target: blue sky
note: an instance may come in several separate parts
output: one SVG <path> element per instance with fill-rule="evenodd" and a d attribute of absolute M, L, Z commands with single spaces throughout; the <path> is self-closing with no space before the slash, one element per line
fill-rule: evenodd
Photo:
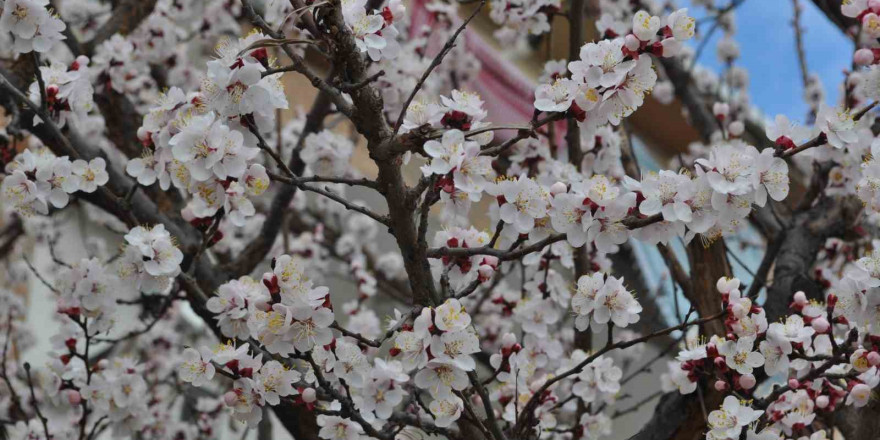
<path fill-rule="evenodd" d="M 746 0 L 736 11 L 737 33 L 734 37 L 741 47 L 741 57 L 736 63 L 748 69 L 750 76 L 750 93 L 753 103 L 769 117 L 780 113 L 802 123 L 808 110 L 802 98 L 803 86 L 800 76 L 792 26 L 793 8 L 790 0 Z M 843 78 L 842 71 L 851 65 L 852 44 L 815 6 L 810 0 L 799 0 L 803 10 L 801 17 L 801 26 L 805 29 L 804 40 L 809 71 L 818 74 L 823 81 L 829 105 L 836 103 L 839 95 L 839 86 Z M 718 29 L 698 61 L 718 72 L 722 70 L 714 49 L 723 32 Z M 700 23 L 700 32 L 707 33 L 711 26 L 711 21 Z M 691 8 L 690 12 L 697 18 L 702 17 L 703 8 Z M 719 6 L 727 4 L 723 1 L 718 1 Z"/>

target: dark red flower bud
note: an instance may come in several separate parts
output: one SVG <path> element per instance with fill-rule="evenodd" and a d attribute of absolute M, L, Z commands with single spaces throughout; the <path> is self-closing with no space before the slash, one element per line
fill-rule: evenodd
<path fill-rule="evenodd" d="M 780 148 L 787 150 L 796 148 L 796 144 L 794 143 L 792 139 L 786 136 L 781 136 L 775 140 L 775 144 Z"/>
<path fill-rule="evenodd" d="M 389 9 L 391 8 L 387 6 L 382 9 L 381 14 L 383 18 L 385 21 L 386 25 L 390 25 L 393 23 L 394 17 L 392 11 Z"/>
<path fill-rule="evenodd" d="M 838 299 L 838 297 L 834 294 L 829 294 L 826 302 L 828 307 L 832 309 L 836 306 Z"/>
<path fill-rule="evenodd" d="M 584 122 L 586 118 L 586 112 L 582 109 L 573 101 L 569 109 L 569 113 L 579 122 Z"/>

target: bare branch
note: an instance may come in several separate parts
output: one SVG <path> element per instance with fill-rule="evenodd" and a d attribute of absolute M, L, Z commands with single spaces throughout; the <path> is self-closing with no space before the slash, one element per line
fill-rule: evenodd
<path fill-rule="evenodd" d="M 497 257 L 503 261 L 507 261 L 519 258 L 525 255 L 542 250 L 546 246 L 566 239 L 566 234 L 554 234 L 544 239 L 525 247 L 514 250 L 507 250 L 497 249 L 492 246 L 485 246 L 473 248 L 449 248 L 445 247 L 430 249 L 428 252 L 428 258 L 437 258 L 445 256 L 454 257 L 464 257 L 478 255 L 488 255 Z M 635 217 L 627 217 L 621 223 L 629 229 L 636 229 L 656 223 L 662 220 L 662 215 L 655 215 L 643 218 Z"/>
<path fill-rule="evenodd" d="M 285 179 L 285 183 L 295 186 L 302 190 L 313 192 L 321 195 L 343 205 L 346 209 L 358 212 L 371 218 L 384 225 L 389 226 L 389 221 L 387 216 L 380 215 L 362 206 L 356 204 L 328 190 L 307 184 L 299 180 Z M 272 175 L 273 179 L 280 176 Z"/>

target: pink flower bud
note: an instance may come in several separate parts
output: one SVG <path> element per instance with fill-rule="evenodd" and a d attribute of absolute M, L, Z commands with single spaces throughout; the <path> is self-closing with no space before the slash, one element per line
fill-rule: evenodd
<path fill-rule="evenodd" d="M 722 392 L 724 392 L 728 390 L 730 385 L 726 382 L 722 380 L 718 380 L 714 383 L 714 387 L 717 391 Z"/>
<path fill-rule="evenodd" d="M 826 408 L 829 404 L 830 402 L 829 397 L 824 395 L 821 395 L 817 397 L 815 401 L 818 408 L 822 409 Z"/>
<path fill-rule="evenodd" d="M 742 135 L 745 129 L 743 121 L 733 121 L 728 125 L 728 129 L 729 133 L 733 136 L 738 137 Z"/>
<path fill-rule="evenodd" d="M 641 43 L 637 37 L 632 34 L 630 34 L 625 37 L 625 47 L 631 51 L 635 51 L 639 49 Z"/>
<path fill-rule="evenodd" d="M 478 271 L 480 280 L 483 281 L 489 280 L 494 275 L 495 269 L 491 266 L 484 264 L 479 266 Z"/>
<path fill-rule="evenodd" d="M 796 379 L 794 378 L 792 378 L 788 380 L 788 385 L 790 389 L 798 389 L 800 385 L 799 381 Z"/>
<path fill-rule="evenodd" d="M 567 186 L 565 183 L 561 182 L 555 182 L 550 188 L 550 192 L 553 196 L 554 195 L 567 192 Z"/>
<path fill-rule="evenodd" d="M 71 405 L 75 406 L 80 404 L 82 400 L 82 397 L 79 391 L 71 389 L 67 391 L 67 395 L 68 401 Z"/>
<path fill-rule="evenodd" d="M 794 303 L 803 306 L 807 304 L 807 298 L 804 292 L 803 291 L 799 291 L 794 294 Z"/>
<path fill-rule="evenodd" d="M 877 366 L 880 362 L 880 353 L 874 352 L 870 352 L 867 356 L 868 363 L 872 366 Z"/>
<path fill-rule="evenodd" d="M 719 356 L 718 349 L 717 351 L 717 346 L 712 342 L 711 342 L 706 345 L 707 356 L 710 358 L 714 358 L 718 356 Z"/>
<path fill-rule="evenodd" d="M 235 405 L 238 400 L 238 398 L 237 394 L 233 391 L 228 391 L 230 392 L 225 393 L 223 397 L 225 404 L 230 407 Z"/>
<path fill-rule="evenodd" d="M 494 267 L 492 268 L 497 268 L 497 267 L 499 263 L 499 258 L 494 256 L 484 256 L 483 259 L 482 264 L 488 265 Z"/>
<path fill-rule="evenodd" d="M 307 403 L 311 403 L 316 401 L 316 390 L 313 388 L 307 388 L 303 390 L 302 395 L 302 399 Z"/>
<path fill-rule="evenodd" d="M 726 118 L 728 116 L 730 109 L 727 103 L 716 102 L 713 106 L 713 113 L 717 118 L 722 119 Z"/>
<path fill-rule="evenodd" d="M 871 50 L 863 48 L 856 51 L 853 58 L 855 64 L 859 66 L 866 66 L 872 64 L 874 59 L 874 56 Z"/>
<path fill-rule="evenodd" d="M 876 13 L 880 13 L 880 0 L 869 0 L 867 4 L 868 8 L 872 10 Z"/>
<path fill-rule="evenodd" d="M 830 324 L 825 317 L 821 317 L 814 319 L 811 323 L 812 328 L 819 333 L 826 333 L 830 328 Z"/>
<path fill-rule="evenodd" d="M 747 390 L 751 389 L 755 386 L 757 382 L 755 376 L 751 374 L 746 374 L 741 376 L 739 380 L 739 384 L 743 389 Z"/>

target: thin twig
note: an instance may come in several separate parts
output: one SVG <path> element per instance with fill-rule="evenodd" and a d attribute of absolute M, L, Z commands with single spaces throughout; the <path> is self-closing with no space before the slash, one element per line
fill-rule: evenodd
<path fill-rule="evenodd" d="M 809 85 L 809 75 L 803 41 L 803 30 L 800 23 L 802 9 L 799 3 L 799 0 L 792 0 L 793 8 L 793 16 L 792 25 L 795 38 L 797 57 L 802 81 L 805 88 Z"/>
<path fill-rule="evenodd" d="M 429 258 L 437 258 L 445 256 L 456 257 L 465 257 L 479 255 L 488 255 L 497 257 L 503 261 L 508 261 L 519 258 L 530 253 L 541 251 L 546 246 L 566 239 L 566 234 L 555 234 L 548 237 L 523 248 L 506 250 L 496 248 L 488 246 L 484 246 L 472 248 L 451 248 L 445 247 L 429 249 L 427 253 Z M 621 223 L 629 229 L 637 229 L 661 221 L 662 215 L 655 215 L 646 218 L 632 217 L 625 218 Z"/>
<path fill-rule="evenodd" d="M 39 404 L 36 398 L 34 387 L 31 375 L 31 367 L 29 363 L 25 362 L 23 366 L 25 371 L 34 410 L 43 427 L 46 439 L 52 438 L 49 433 L 47 419 L 42 413 L 40 409 Z"/>
<path fill-rule="evenodd" d="M 45 111 L 48 109 L 47 92 L 45 84 L 40 68 L 40 60 L 39 55 L 36 51 L 32 51 L 32 61 L 34 66 L 36 79 L 38 85 L 41 101 L 41 108 Z"/>
<path fill-rule="evenodd" d="M 657 248 L 671 273 L 674 281 L 682 290 L 686 298 L 693 298 L 692 293 L 691 278 L 685 270 L 676 256 L 672 251 L 672 249 L 666 245 L 658 244 Z"/>
<path fill-rule="evenodd" d="M 765 283 L 771 267 L 775 261 L 787 234 L 787 231 L 783 229 L 772 239 L 768 245 L 763 258 L 755 275 L 747 293 L 747 297 L 751 298 L 755 298 Z"/>
<path fill-rule="evenodd" d="M 787 158 L 811 148 L 821 146 L 827 144 L 827 133 L 822 132 L 815 137 L 807 141 L 803 144 L 794 148 L 786 150 L 778 149 L 775 154 L 778 157 Z M 860 120 L 864 115 L 880 103 L 880 101 L 875 101 L 853 114 L 853 120 L 856 121 Z"/>
<path fill-rule="evenodd" d="M 533 137 L 537 132 L 538 128 L 566 118 L 564 112 L 556 112 L 543 119 L 534 121 L 527 130 L 520 130 L 518 134 L 512 138 L 499 145 L 483 149 L 480 153 L 480 155 L 487 156 L 496 156 L 502 153 L 520 141 L 529 137 Z"/>
<path fill-rule="evenodd" d="M 355 339 L 359 342 L 372 347 L 379 348 L 385 340 L 380 341 L 374 340 L 365 337 L 357 333 L 352 332 L 339 325 L 336 321 L 330 325 L 330 328 L 337 330 L 345 336 L 350 337 Z"/>
<path fill-rule="evenodd" d="M 380 70 L 374 74 L 369 76 L 361 81 L 356 83 L 345 83 L 339 84 L 338 88 L 345 93 L 349 93 L 360 89 L 364 87 L 377 79 L 385 74 L 385 70 Z"/>
<path fill-rule="evenodd" d="M 694 325 L 700 325 L 723 317 L 728 312 L 722 311 L 708 317 L 686 322 L 682 324 L 666 328 L 644 336 L 630 340 L 613 343 L 611 337 L 605 346 L 592 354 L 572 368 L 549 379 L 534 393 L 521 412 L 517 414 L 517 423 L 512 432 L 520 433 L 525 425 L 547 390 L 556 383 L 571 376 L 579 373 L 588 365 L 599 357 L 610 351 L 618 349 L 624 349 L 637 344 L 642 343 L 657 337 L 666 335 L 678 330 L 682 330 Z"/>
<path fill-rule="evenodd" d="M 472 13 L 459 27 L 447 41 L 445 45 L 432 61 L 419 80 L 404 103 L 394 127 L 393 134 L 396 135 L 399 131 L 404 119 L 409 106 L 434 69 L 439 66 L 443 59 L 451 49 L 455 46 L 455 42 L 457 38 L 470 22 L 481 10 L 487 1 L 481 0 L 479 4 Z"/>
<path fill-rule="evenodd" d="M 13 323 L 11 311 L 7 312 L 7 328 L 6 337 L 4 341 L 3 353 L 0 368 L 0 378 L 2 378 L 10 394 L 10 399 L 13 407 L 17 412 L 19 414 L 24 414 L 19 397 L 8 375 L 7 366 L 9 347 L 12 337 L 12 331 Z"/>
<path fill-rule="evenodd" d="M 615 419 L 630 413 L 637 411 L 644 405 L 655 399 L 663 394 L 663 390 L 658 390 L 645 397 L 629 407 L 625 409 L 620 410 L 616 410 L 611 416 L 612 419 Z"/>
<path fill-rule="evenodd" d="M 347 209 L 361 213 L 386 226 L 390 226 L 390 221 L 386 216 L 378 214 L 362 206 L 355 204 L 336 194 L 328 190 L 302 183 L 298 180 L 287 179 L 284 183 L 288 183 L 301 189 L 301 190 L 313 192 L 321 195 L 343 205 Z"/>
<path fill-rule="evenodd" d="M 25 262 L 28 267 L 37 278 L 43 284 L 53 292 L 60 295 L 59 290 L 46 280 L 37 270 L 26 256 L 22 256 L 22 258 Z"/>
<path fill-rule="evenodd" d="M 306 183 L 319 183 L 342 184 L 350 186 L 360 186 L 374 189 L 378 189 L 378 183 L 372 180 L 364 178 L 342 178 L 321 176 L 295 177 L 292 178 L 278 175 L 273 173 L 267 173 L 272 180 L 291 185 L 297 186 Z"/>
<path fill-rule="evenodd" d="M 496 440 L 507 440 L 503 433 L 496 418 L 492 403 L 486 390 L 480 381 L 475 371 L 469 371 L 468 376 L 472 385 L 476 390 L 480 397 L 484 407 L 491 432 L 493 436 Z"/>

